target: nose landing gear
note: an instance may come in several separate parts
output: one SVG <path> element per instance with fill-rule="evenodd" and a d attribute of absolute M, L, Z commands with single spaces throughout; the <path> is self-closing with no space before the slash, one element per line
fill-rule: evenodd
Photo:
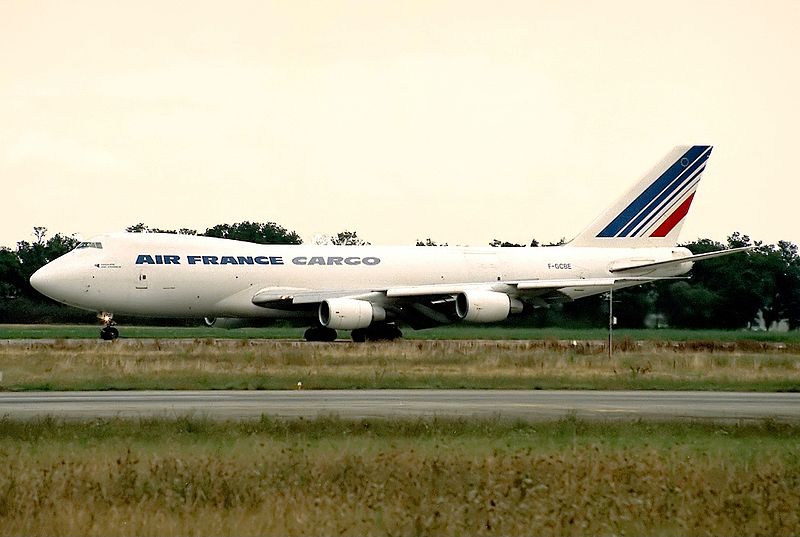
<path fill-rule="evenodd" d="M 117 324 L 113 320 L 113 314 L 105 312 L 98 314 L 98 318 L 102 321 L 104 326 L 100 331 L 100 339 L 107 341 L 116 340 L 119 336 L 119 330 L 113 325 Z"/>

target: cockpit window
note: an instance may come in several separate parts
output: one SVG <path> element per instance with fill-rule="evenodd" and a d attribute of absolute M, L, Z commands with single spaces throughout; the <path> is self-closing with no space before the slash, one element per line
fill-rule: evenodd
<path fill-rule="evenodd" d="M 103 247 L 101 242 L 81 242 L 77 245 L 76 249 L 91 248 L 102 249 Z"/>

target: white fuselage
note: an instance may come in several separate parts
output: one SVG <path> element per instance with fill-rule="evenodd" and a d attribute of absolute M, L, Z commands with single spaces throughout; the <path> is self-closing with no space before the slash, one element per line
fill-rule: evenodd
<path fill-rule="evenodd" d="M 76 249 L 42 268 L 32 279 L 32 283 L 45 294 L 61 302 L 84 309 L 136 315 L 182 317 L 288 317 L 300 314 L 256 305 L 251 301 L 257 292 L 265 288 L 360 292 L 410 286 L 478 284 L 521 281 L 611 277 L 610 268 L 621 263 L 662 261 L 686 257 L 691 254 L 686 248 L 602 248 L 586 247 L 492 248 L 265 245 L 205 237 L 164 234 L 121 233 L 105 235 L 91 239 L 101 246 Z M 691 269 L 691 262 L 660 268 L 650 268 L 634 275 L 660 277 L 681 275 Z M 569 297 L 575 299 L 606 291 L 595 288 L 569 291 Z"/>

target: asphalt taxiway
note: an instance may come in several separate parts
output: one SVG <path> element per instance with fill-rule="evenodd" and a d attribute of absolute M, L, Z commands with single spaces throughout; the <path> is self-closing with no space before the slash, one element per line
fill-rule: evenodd
<path fill-rule="evenodd" d="M 0 392 L 0 418 L 29 419 L 46 416 L 71 419 L 166 417 L 194 416 L 215 419 L 251 419 L 266 415 L 285 418 L 312 418 L 328 415 L 336 415 L 345 418 L 410 418 L 440 416 L 444 417 L 483 418 L 498 416 L 532 421 L 556 419 L 571 415 L 592 420 L 681 419 L 735 421 L 771 418 L 781 421 L 800 422 L 800 393 L 605 391 L 571 391 L 551 390 L 519 391 L 497 390 L 325 390 L 315 391 L 296 390 L 292 391 L 163 391 L 83 392 Z"/>

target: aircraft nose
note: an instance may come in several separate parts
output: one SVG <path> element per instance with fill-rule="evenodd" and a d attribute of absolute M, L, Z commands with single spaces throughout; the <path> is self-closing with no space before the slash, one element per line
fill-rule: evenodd
<path fill-rule="evenodd" d="M 39 292 L 47 296 L 52 298 L 54 286 L 54 270 L 49 264 L 42 267 L 35 272 L 33 274 L 30 278 L 30 285 Z"/>
<path fill-rule="evenodd" d="M 91 276 L 87 276 L 86 261 L 67 254 L 47 264 L 32 274 L 29 281 L 32 287 L 42 294 L 56 301 L 79 307 L 86 299 L 88 295 Z"/>

